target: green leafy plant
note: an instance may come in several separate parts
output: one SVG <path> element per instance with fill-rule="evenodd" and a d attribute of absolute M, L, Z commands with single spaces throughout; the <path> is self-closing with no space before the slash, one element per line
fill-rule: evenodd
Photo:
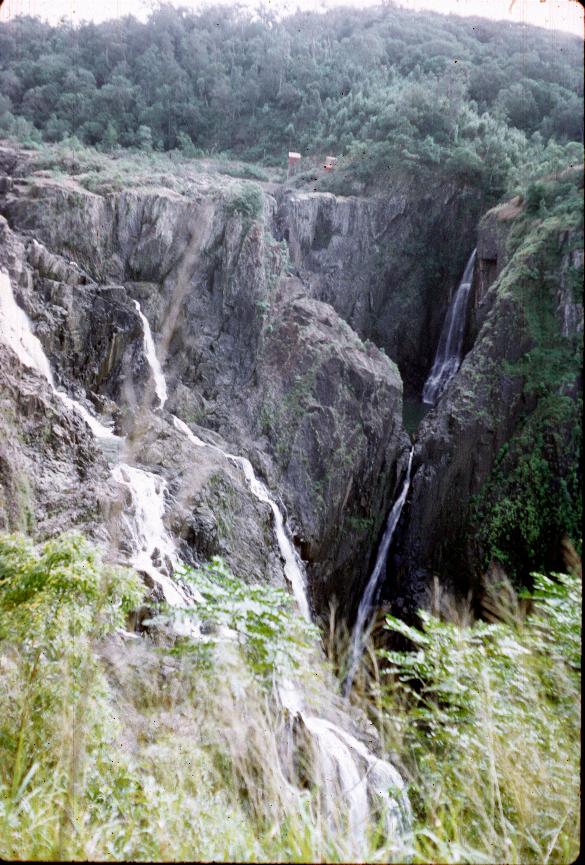
<path fill-rule="evenodd" d="M 415 862 L 444 861 L 571 862 L 577 854 L 579 842 L 579 790 L 581 582 L 578 576 L 534 574 L 533 611 L 526 620 L 517 613 L 497 623 L 477 622 L 469 628 L 421 612 L 421 627 L 410 626 L 391 616 L 386 617 L 386 628 L 411 642 L 412 651 L 381 650 L 386 678 L 381 697 L 390 734 L 400 746 L 411 780 L 411 797 L 418 819 Z"/>
<path fill-rule="evenodd" d="M 205 626 L 207 646 L 221 643 L 221 634 L 227 631 L 234 635 L 250 669 L 262 684 L 270 685 L 275 674 L 291 673 L 307 664 L 313 652 L 313 647 L 318 636 L 317 629 L 299 617 L 290 594 L 282 589 L 266 584 L 249 585 L 240 580 L 231 573 L 221 558 L 216 557 L 198 570 L 188 569 L 182 572 L 182 578 L 193 586 L 202 599 L 193 610 L 193 614 Z M 188 641 L 178 646 L 177 651 L 198 651 L 198 644 Z"/>
<path fill-rule="evenodd" d="M 239 189 L 226 204 L 226 212 L 230 215 L 237 214 L 249 220 L 255 220 L 259 218 L 262 212 L 263 204 L 262 193 L 259 187 L 253 184 L 249 184 Z"/>

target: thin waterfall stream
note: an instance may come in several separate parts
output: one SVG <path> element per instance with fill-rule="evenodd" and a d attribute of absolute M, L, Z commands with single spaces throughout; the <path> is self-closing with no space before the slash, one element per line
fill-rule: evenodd
<path fill-rule="evenodd" d="M 412 463 L 414 448 L 411 448 L 406 472 L 399 494 L 394 503 L 388 517 L 385 530 L 379 547 L 375 564 L 359 604 L 356 622 L 354 626 L 349 657 L 348 671 L 344 681 L 343 690 L 346 697 L 349 693 L 363 653 L 368 634 L 368 627 L 370 623 L 373 609 L 378 599 L 385 567 L 392 539 L 404 506 L 410 485 Z"/>
<path fill-rule="evenodd" d="M 188 437 L 193 444 L 198 447 L 208 447 L 218 452 L 242 470 L 251 491 L 258 500 L 269 505 L 273 513 L 275 526 L 275 533 L 280 552 L 284 561 L 284 571 L 287 579 L 291 585 L 295 599 L 303 616 L 307 621 L 311 621 L 311 616 L 306 589 L 306 581 L 300 558 L 288 536 L 281 511 L 263 483 L 257 479 L 250 461 L 246 458 L 229 453 L 215 445 L 207 443 L 196 437 L 187 425 L 174 415 L 173 422 L 176 428 Z"/>
<path fill-rule="evenodd" d="M 385 823 L 389 836 L 406 839 L 410 831 L 411 811 L 403 780 L 400 775 L 388 762 L 374 756 L 358 739 L 330 720 L 317 716 L 306 705 L 301 686 L 289 680 L 278 683 L 277 690 L 281 703 L 292 715 L 301 719 L 315 743 L 315 756 L 320 765 L 321 775 L 325 782 L 325 791 L 330 810 L 334 811 L 339 794 L 347 801 L 353 849 L 357 857 L 364 842 L 370 814 L 368 791 L 378 797 L 384 806 Z M 218 452 L 241 469 L 252 493 L 260 501 L 269 505 L 273 514 L 276 539 L 283 559 L 285 575 L 290 584 L 300 612 L 307 621 L 311 621 L 311 613 L 307 593 L 306 576 L 302 562 L 286 530 L 282 513 L 266 487 L 256 476 L 249 459 L 228 452 L 214 444 L 208 444 L 195 435 L 185 422 L 173 415 L 173 425 L 197 448 L 207 447 Z M 157 360 L 151 367 L 156 379 L 156 370 L 162 372 Z M 141 316 L 144 328 L 150 330 L 147 319 Z M 151 334 L 144 343 L 155 346 Z"/>
<path fill-rule="evenodd" d="M 422 397 L 424 403 L 431 406 L 435 404 L 460 367 L 467 314 L 477 250 L 474 248 L 468 260 L 461 280 L 445 317 L 433 365 L 424 387 Z M 364 650 L 373 609 L 379 596 L 381 581 L 393 536 L 404 506 L 410 485 L 412 462 L 414 447 L 410 452 L 406 474 L 398 496 L 390 512 L 372 573 L 368 581 L 359 605 L 356 622 L 353 631 L 349 655 L 348 669 L 343 686 L 345 697 L 349 694 Z"/>
<path fill-rule="evenodd" d="M 142 311 L 139 302 L 135 300 L 133 302 L 140 318 L 143 328 L 143 339 L 145 355 L 154 379 L 156 395 L 159 401 L 159 409 L 163 408 L 168 396 L 168 390 L 166 380 L 156 353 L 154 341 L 149 323 Z"/>
<path fill-rule="evenodd" d="M 66 407 L 76 412 L 90 428 L 96 440 L 114 463 L 112 470 L 112 478 L 129 491 L 132 504 L 131 510 L 124 513 L 123 518 L 128 529 L 134 550 L 131 559 L 132 564 L 138 569 L 146 572 L 160 587 L 166 601 L 174 606 L 184 607 L 192 602 L 191 593 L 171 579 L 163 566 L 167 560 L 172 569 L 178 561 L 174 544 L 163 523 L 165 482 L 152 473 L 120 461 L 119 454 L 124 445 L 124 439 L 114 434 L 111 428 L 100 422 L 80 403 L 65 393 L 57 389 L 50 363 L 39 340 L 33 333 L 29 319 L 24 310 L 16 302 L 8 275 L 0 272 L 0 337 L 16 353 L 23 365 L 35 370 L 46 380 L 57 397 Z M 155 566 L 153 559 L 160 560 L 161 566 Z"/>
<path fill-rule="evenodd" d="M 441 395 L 460 367 L 462 360 L 462 352 L 468 306 L 476 256 L 475 248 L 469 258 L 459 285 L 446 314 L 432 368 L 423 388 L 422 399 L 426 405 L 435 405 Z"/>

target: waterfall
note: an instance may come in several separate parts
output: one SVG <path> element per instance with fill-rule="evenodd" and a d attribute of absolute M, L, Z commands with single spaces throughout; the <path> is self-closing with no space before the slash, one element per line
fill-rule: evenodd
<path fill-rule="evenodd" d="M 411 817 L 410 806 L 402 778 L 390 764 L 376 757 L 356 738 L 331 721 L 317 716 L 306 707 L 300 687 L 288 680 L 280 682 L 277 688 L 282 705 L 295 715 L 301 718 L 313 741 L 330 816 L 334 815 L 340 796 L 347 802 L 354 855 L 358 858 L 363 845 L 370 814 L 368 795 L 369 789 L 383 802 L 386 828 L 391 837 L 406 837 L 410 830 Z M 276 539 L 283 559 L 285 575 L 291 585 L 298 608 L 307 621 L 311 621 L 304 568 L 285 527 L 282 513 L 266 487 L 256 476 L 253 467 L 248 459 L 228 452 L 216 445 L 207 443 L 196 436 L 184 421 L 173 415 L 173 424 L 196 448 L 207 447 L 217 452 L 241 469 L 252 493 L 259 501 L 269 505 L 273 513 Z M 386 550 L 388 546 L 407 494 L 412 456 L 411 451 L 406 479 L 403 490 L 389 520 L 392 524 Z M 148 321 L 142 316 L 145 330 L 149 330 Z M 396 798 L 390 794 L 391 788 Z"/>
<path fill-rule="evenodd" d="M 124 463 L 118 463 L 111 473 L 115 480 L 130 491 L 132 506 L 131 512 L 125 512 L 123 517 L 133 543 L 134 551 L 131 562 L 136 569 L 146 572 L 161 586 L 166 601 L 173 606 L 184 607 L 192 604 L 192 598 L 174 581 L 166 574 L 165 570 L 172 572 L 180 564 L 174 544 L 164 525 L 164 496 L 167 482 L 151 473 Z"/>
<path fill-rule="evenodd" d="M 376 757 L 355 737 L 330 720 L 318 716 L 306 706 L 301 686 L 283 681 L 278 686 L 281 704 L 301 719 L 310 735 L 323 784 L 323 792 L 329 817 L 334 819 L 340 799 L 347 803 L 352 846 L 357 861 L 364 846 L 370 815 L 369 794 L 373 794 L 384 806 L 385 823 L 389 836 L 406 841 L 410 828 L 410 807 L 402 778 L 390 764 Z M 161 588 L 167 603 L 183 609 L 202 598 L 176 583 L 169 575 L 179 563 L 175 545 L 163 523 L 166 481 L 145 470 L 118 460 L 112 469 L 112 478 L 130 493 L 131 507 L 122 514 L 133 546 L 132 565 L 149 575 Z M 121 445 L 124 441 L 98 420 L 82 405 L 67 395 L 55 390 L 51 367 L 40 342 L 33 334 L 27 316 L 14 299 L 8 277 L 0 273 L 0 336 L 16 353 L 23 364 L 34 369 L 47 380 L 58 397 L 84 420 L 100 443 L 108 441 Z M 284 569 L 301 613 L 310 621 L 310 613 L 303 566 L 286 531 L 282 514 L 263 483 L 257 479 L 249 460 L 226 452 L 197 438 L 183 421 L 173 416 L 173 423 L 196 447 L 209 447 L 219 452 L 241 469 L 252 493 L 271 507 L 274 517 L 276 538 L 285 564 Z M 148 323 L 137 306 L 145 331 L 144 342 L 147 359 L 157 386 L 156 392 L 162 407 L 167 395 L 166 383 L 156 356 Z M 184 618 L 178 625 L 179 632 L 197 634 L 199 630 Z M 319 695 L 321 700 L 332 700 L 328 691 Z"/>
<path fill-rule="evenodd" d="M 340 799 L 347 803 L 355 860 L 359 860 L 370 816 L 368 792 L 373 793 L 384 806 L 384 820 L 387 837 L 400 838 L 407 844 L 410 835 L 412 814 L 404 782 L 398 771 L 386 761 L 375 756 L 354 736 L 330 720 L 317 716 L 305 706 L 300 690 L 288 680 L 283 680 L 277 688 L 282 705 L 294 716 L 299 717 L 311 735 L 314 745 L 314 758 L 315 766 L 323 781 L 327 817 L 333 821 Z"/>
<path fill-rule="evenodd" d="M 159 408 L 162 409 L 167 399 L 168 394 L 166 380 L 160 363 L 157 357 L 153 338 L 150 326 L 148 321 L 142 312 L 139 302 L 135 300 L 133 301 L 143 326 L 143 336 L 144 352 L 152 374 L 155 384 L 155 392 L 159 402 Z"/>
<path fill-rule="evenodd" d="M 344 682 L 344 695 L 348 695 L 363 652 L 365 644 L 367 627 L 371 616 L 372 609 L 377 601 L 381 585 L 381 581 L 391 542 L 405 503 L 410 484 L 412 463 L 414 447 L 410 452 L 406 474 L 400 492 L 391 509 L 377 555 L 376 562 L 359 605 L 357 617 L 353 632 L 350 653 L 349 670 Z"/>
<path fill-rule="evenodd" d="M 54 382 L 51 367 L 39 340 L 32 332 L 29 320 L 24 310 L 16 303 L 9 278 L 6 273 L 0 272 L 0 334 L 4 343 L 13 350 L 23 365 L 36 371 L 48 381 L 54 389 Z"/>
<path fill-rule="evenodd" d="M 281 703 L 292 715 L 300 718 L 311 736 L 315 753 L 314 758 L 323 782 L 323 790 L 328 818 L 333 820 L 341 799 L 347 804 L 354 857 L 358 859 L 363 846 L 370 815 L 368 791 L 372 792 L 384 806 L 384 816 L 387 833 L 391 837 L 406 837 L 410 831 L 411 813 L 404 783 L 398 772 L 387 762 L 376 757 L 356 738 L 331 721 L 318 716 L 305 705 L 301 688 L 287 679 L 279 683 L 277 689 Z M 273 511 L 276 537 L 284 563 L 285 575 L 291 584 L 296 602 L 302 615 L 310 622 L 311 618 L 302 563 L 286 531 L 282 514 L 263 483 L 256 478 L 252 465 L 247 459 L 228 453 L 215 445 L 207 444 L 196 436 L 183 421 L 173 415 L 173 423 L 196 447 L 208 447 L 215 450 L 242 469 L 251 491 L 257 499 L 269 505 Z"/>
<path fill-rule="evenodd" d="M 429 405 L 435 405 L 444 390 L 458 370 L 462 360 L 461 354 L 462 350 L 468 304 L 476 255 L 476 250 L 474 249 L 466 265 L 460 284 L 448 309 L 443 325 L 432 369 L 424 385 L 422 397 L 423 402 Z"/>
<path fill-rule="evenodd" d="M 315 740 L 317 760 L 321 763 L 320 768 L 327 790 L 334 790 L 338 786 L 340 794 L 347 800 L 349 811 L 349 824 L 356 853 L 364 841 L 369 815 L 369 808 L 367 792 L 367 778 L 359 772 L 359 767 L 348 746 L 339 735 L 340 729 L 326 720 L 315 716 L 303 714 L 303 720 L 307 729 Z M 335 814 L 336 796 L 330 804 L 332 813 Z"/>
<path fill-rule="evenodd" d="M 150 472 L 130 466 L 124 463 L 117 463 L 112 470 L 112 476 L 115 481 L 129 490 L 132 503 L 132 513 L 123 515 L 133 543 L 132 565 L 146 572 L 160 587 L 167 603 L 177 606 L 185 606 L 192 602 L 192 597 L 180 587 L 161 569 L 154 565 L 153 558 L 159 558 L 164 565 L 165 558 L 172 568 L 179 564 L 173 542 L 163 526 L 165 482 Z M 0 337 L 16 354 L 23 365 L 34 370 L 45 378 L 60 401 L 84 420 L 99 443 L 118 452 L 124 440 L 96 418 L 80 403 L 56 388 L 50 363 L 39 340 L 33 333 L 29 319 L 25 312 L 16 302 L 8 275 L 0 271 Z M 166 383 L 163 390 L 157 385 L 157 395 L 164 393 L 166 399 Z"/>
<path fill-rule="evenodd" d="M 287 679 L 277 684 L 280 702 L 292 715 L 300 718 L 310 734 L 314 749 L 314 759 L 323 783 L 323 791 L 328 818 L 333 821 L 341 799 L 347 804 L 354 857 L 358 859 L 363 846 L 370 815 L 368 791 L 372 792 L 383 804 L 386 830 L 389 836 L 406 839 L 410 831 L 411 813 L 404 783 L 399 773 L 387 762 L 376 757 L 357 739 L 332 721 L 318 716 L 306 706 L 301 687 Z M 173 424 L 197 447 L 210 447 L 241 468 L 252 492 L 257 499 L 269 505 L 274 515 L 276 539 L 284 562 L 285 575 L 291 584 L 296 602 L 302 615 L 310 622 L 311 618 L 302 563 L 286 531 L 282 514 L 263 483 L 257 479 L 248 459 L 228 453 L 215 445 L 207 444 L 197 437 L 183 421 L 173 415 Z M 405 484 L 400 511 L 409 487 Z M 392 531 L 400 516 L 397 512 Z"/>
<path fill-rule="evenodd" d="M 208 445 L 194 435 L 187 425 L 177 417 L 173 416 L 173 422 L 176 428 L 187 436 L 193 444 L 199 447 L 206 446 L 218 452 L 241 469 L 252 493 L 258 500 L 269 505 L 273 513 L 276 537 L 280 552 L 283 559 L 285 576 L 290 584 L 299 609 L 306 620 L 310 621 L 311 617 L 306 588 L 306 583 L 299 557 L 286 531 L 282 514 L 276 503 L 270 495 L 265 485 L 256 478 L 253 467 L 248 459 L 227 452 L 215 445 Z"/>

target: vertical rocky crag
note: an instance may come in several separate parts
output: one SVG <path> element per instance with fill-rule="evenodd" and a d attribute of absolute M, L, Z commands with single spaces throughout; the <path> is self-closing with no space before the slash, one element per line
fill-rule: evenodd
<path fill-rule="evenodd" d="M 428 606 L 430 585 L 434 576 L 457 597 L 470 595 L 479 604 L 482 573 L 494 558 L 518 584 L 527 584 L 531 568 L 562 568 L 561 547 L 564 534 L 578 540 L 581 475 L 580 456 L 580 403 L 583 308 L 580 290 L 583 269 L 582 222 L 577 210 L 539 219 L 514 202 L 491 211 L 479 224 L 478 253 L 469 339 L 475 341 L 460 370 L 435 409 L 424 419 L 417 436 L 411 492 L 391 566 L 394 571 L 385 591 L 400 612 L 412 615 L 418 606 Z"/>
<path fill-rule="evenodd" d="M 401 421 L 403 392 L 419 395 L 431 365 L 447 306 L 472 248 L 478 245 L 461 368 L 417 432 L 410 493 L 391 548 L 385 595 L 407 614 L 426 601 L 434 575 L 460 595 L 478 588 L 482 571 L 494 556 L 521 583 L 529 567 L 555 565 L 562 534 L 571 531 L 578 478 L 577 403 L 583 303 L 575 289 L 584 263 L 579 225 L 566 211 L 538 219 L 519 199 L 493 209 L 477 224 L 479 202 L 464 190 L 414 190 L 403 180 L 385 196 L 357 198 L 287 189 L 262 191 L 257 185 L 197 172 L 181 192 L 154 183 L 100 193 L 86 190 L 83 175 L 62 177 L 37 168 L 35 154 L 0 148 L 2 241 L 0 262 L 52 365 L 56 385 L 100 417 L 111 418 L 138 463 L 167 481 L 165 519 L 186 562 L 197 563 L 219 553 L 245 578 L 282 581 L 283 571 L 274 537 L 271 510 L 252 496 L 240 469 L 211 448 L 195 448 L 172 424 L 176 414 L 204 441 L 249 458 L 287 513 L 288 526 L 308 567 L 313 608 L 325 617 L 332 602 L 351 620 L 373 564 L 382 530 L 406 467 L 410 444 Z M 58 513 L 61 528 L 76 525 L 104 538 L 103 520 L 128 505 L 109 475 L 108 464 L 77 416 L 56 424 L 46 419 L 65 411 L 39 383 L 39 401 L 30 412 L 38 429 L 65 429 L 25 442 L 14 433 L 20 410 L 3 418 L 2 519 L 7 528 L 32 525 L 40 538 L 50 534 Z M 167 405 L 160 410 L 144 348 L 143 327 L 136 301 L 150 324 L 168 389 Z M 17 375 L 18 364 L 6 349 L 5 404 L 20 403 L 15 388 L 34 389 L 34 373 Z M 60 473 L 79 477 L 80 494 L 71 496 L 71 485 L 40 481 Z M 17 474 L 30 492 L 14 494 Z"/>
<path fill-rule="evenodd" d="M 409 441 L 402 427 L 402 383 L 396 366 L 373 344 L 366 349 L 355 333 L 339 319 L 331 306 L 306 297 L 298 278 L 282 279 L 275 293 L 270 327 L 257 367 L 258 390 L 251 396 L 257 437 L 277 465 L 274 487 L 281 490 L 296 524 L 301 554 L 308 564 L 315 608 L 325 614 L 330 602 L 339 604 L 344 616 L 357 606 L 369 569 L 371 555 L 407 459 Z"/>
<path fill-rule="evenodd" d="M 313 297 L 331 304 L 343 319 L 364 339 L 369 339 L 384 350 L 398 364 L 408 396 L 419 393 L 432 363 L 441 328 L 444 309 L 475 243 L 475 228 L 482 206 L 480 197 L 470 189 L 440 185 L 422 190 L 407 179 L 401 179 L 389 190 L 370 197 L 340 197 L 331 194 L 286 190 L 279 197 L 275 233 L 288 242 L 292 262 Z"/>

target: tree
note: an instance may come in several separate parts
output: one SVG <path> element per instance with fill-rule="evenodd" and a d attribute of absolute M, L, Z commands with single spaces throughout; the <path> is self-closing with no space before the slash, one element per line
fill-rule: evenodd
<path fill-rule="evenodd" d="M 147 151 L 151 151 L 153 147 L 152 130 L 148 125 L 141 124 L 138 129 L 136 143 L 140 150 Z"/>

